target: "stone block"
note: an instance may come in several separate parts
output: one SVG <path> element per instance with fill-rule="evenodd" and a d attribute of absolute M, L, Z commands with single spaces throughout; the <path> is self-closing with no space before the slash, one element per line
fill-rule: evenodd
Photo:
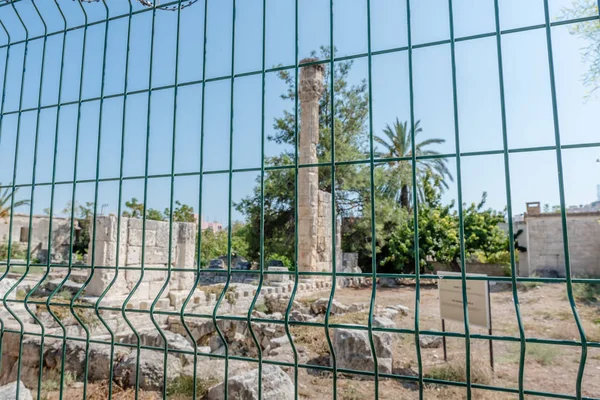
<path fill-rule="evenodd" d="M 153 282 L 149 282 L 149 291 L 151 298 L 155 298 L 163 286 L 164 285 L 164 281 L 160 282 L 161 281 L 157 281 Z M 161 298 L 165 298 L 168 297 L 170 286 L 168 283 L 166 287 L 160 296 Z"/>
<path fill-rule="evenodd" d="M 126 265 L 140 265 L 141 263 L 141 259 L 142 247 L 140 246 L 128 246 L 127 248 Z"/>
<path fill-rule="evenodd" d="M 145 248 L 145 264 L 158 264 L 167 265 L 169 260 L 169 247 L 154 247 L 150 248 Z M 172 258 L 172 261 L 176 259 Z"/>

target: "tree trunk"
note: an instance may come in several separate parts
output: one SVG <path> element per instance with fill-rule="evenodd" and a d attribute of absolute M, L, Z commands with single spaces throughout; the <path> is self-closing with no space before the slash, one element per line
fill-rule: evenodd
<path fill-rule="evenodd" d="M 461 265 L 458 260 L 452 260 L 450 263 L 451 270 L 454 272 L 461 272 Z"/>
<path fill-rule="evenodd" d="M 400 200 L 401 207 L 408 209 L 410 208 L 409 188 L 408 185 L 402 185 L 401 189 Z"/>

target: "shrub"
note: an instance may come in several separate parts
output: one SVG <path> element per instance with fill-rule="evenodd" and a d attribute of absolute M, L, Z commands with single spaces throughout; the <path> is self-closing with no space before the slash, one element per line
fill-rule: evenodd
<path fill-rule="evenodd" d="M 194 379 L 192 376 L 179 376 L 170 381 L 167 386 L 166 395 L 170 398 L 187 398 L 193 395 Z M 203 380 L 205 379 L 196 378 L 196 394 L 198 398 L 200 398 L 206 395 L 209 388 L 219 382 L 214 379 Z"/>
<path fill-rule="evenodd" d="M 590 302 L 596 302 L 600 300 L 600 284 L 588 283 L 573 283 L 573 293 L 576 299 L 581 301 Z"/>

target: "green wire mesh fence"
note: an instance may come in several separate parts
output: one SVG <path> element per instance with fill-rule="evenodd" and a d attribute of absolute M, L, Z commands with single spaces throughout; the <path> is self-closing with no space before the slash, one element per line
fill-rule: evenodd
<path fill-rule="evenodd" d="M 163 399 L 184 393 L 191 398 L 235 398 L 235 386 L 219 383 L 244 373 L 252 373 L 252 398 L 364 398 L 435 398 L 438 391 L 461 398 L 600 398 L 598 353 L 589 354 L 600 348 L 597 306 L 586 302 L 584 314 L 575 291 L 578 286 L 594 291 L 600 280 L 572 268 L 572 254 L 583 250 L 571 244 L 563 152 L 600 147 L 596 140 L 564 141 L 553 39 L 562 26 L 598 39 L 600 16 L 596 1 L 582 1 L 586 13 L 555 20 L 551 0 L 538 1 L 539 19 L 502 29 L 512 6 L 501 0 L 488 1 L 489 30 L 459 36 L 457 1 L 430 3 L 447 28 L 447 36 L 428 35 L 436 18 L 423 18 L 423 5 L 412 2 L 341 1 L 146 1 L 48 1 L 20 0 L 0 3 L 3 94 L 0 109 L 0 214 L 8 232 L 0 251 L 2 308 L 0 315 L 1 383 L 17 382 L 14 399 L 30 389 L 38 399 L 70 396 L 75 389 L 85 399 L 99 389 L 109 399 L 131 389 L 136 399 L 157 391 Z M 520 271 L 524 251 L 513 238 L 519 237 L 512 196 L 514 155 L 552 154 L 547 169 L 557 183 L 561 254 L 555 256 L 564 274 L 544 278 Z M 424 307 L 423 296 L 441 278 L 426 266 L 437 260 L 426 237 L 436 228 L 456 232 L 453 260 L 461 273 L 443 278 L 460 282 L 462 321 L 470 321 L 468 281 L 510 286 L 510 294 L 499 307 L 514 313 L 512 333 L 482 332 L 467 322 L 452 325 L 450 330 L 431 328 L 431 312 L 438 318 L 437 302 Z M 551 129 L 551 142 L 517 147 L 511 144 L 509 114 L 513 109 L 505 87 L 504 41 L 521 34 L 538 35 L 551 112 L 544 121 Z M 496 156 L 505 206 L 504 274 L 491 269 L 483 275 L 468 274 L 473 236 L 463 188 L 469 160 Z M 484 43 L 493 50 L 493 62 L 479 66 L 494 72 L 493 90 L 498 90 L 499 146 L 475 151 L 461 132 L 461 44 Z M 452 124 L 445 127 L 451 147 L 444 152 L 422 150 L 417 139 L 420 75 L 430 73 L 415 58 L 426 49 L 444 49 L 448 58 Z M 377 124 L 377 91 L 382 63 L 406 78 L 405 94 L 407 115 L 402 154 L 381 152 Z M 520 287 L 564 285 L 568 311 L 562 320 L 552 320 L 556 331 L 571 318 L 577 337 L 532 335 L 520 301 Z M 428 223 L 420 210 L 435 183 L 434 174 L 454 178 L 456 224 L 440 228 Z M 545 376 L 559 385 L 536 387 L 528 379 L 530 351 L 537 346 L 562 348 L 570 356 L 568 377 Z M 432 374 L 430 355 L 421 342 L 424 336 L 442 337 L 459 351 L 460 374 Z M 498 366 L 492 375 L 514 373 L 514 383 L 479 377 L 476 365 L 487 342 L 497 346 L 497 360 L 514 344 L 512 367 Z M 399 192 L 390 213 L 412 225 L 393 240 L 403 243 L 404 255 L 393 258 L 380 238 L 390 229 L 380 193 Z M 414 296 L 409 317 L 388 325 L 383 322 L 378 296 L 394 301 L 403 289 Z M 365 222 L 356 252 L 362 254 L 360 270 L 343 268 L 346 221 Z M 414 356 L 402 369 L 386 353 L 385 341 L 409 340 Z M 356 26 L 350 39 L 336 33 L 336 23 L 356 11 L 363 20 L 363 32 Z M 361 316 L 335 301 L 353 292 L 369 294 Z M 340 332 L 359 334 L 365 355 L 353 364 L 347 360 L 359 347 L 341 346 Z M 316 318 L 300 313 L 308 298 L 316 308 L 312 293 L 326 293 Z M 403 37 L 398 47 L 374 42 L 382 31 Z M 274 340 L 287 339 L 288 357 L 273 357 Z M 346 81 L 352 62 L 363 72 L 355 87 Z M 345 136 L 356 128 L 362 145 L 349 149 Z M 206 223 L 203 214 L 221 212 L 223 225 Z M 380 172 L 397 170 L 405 174 L 383 184 Z M 310 31 L 326 25 L 327 35 L 316 40 Z M 383 280 L 402 281 L 404 286 L 382 289 Z M 322 38 L 322 53 L 303 57 Z M 239 227 L 240 209 L 255 216 Z M 321 352 L 307 358 L 320 334 Z M 359 38 L 365 46 L 359 51 L 347 44 Z M 282 98 L 293 105 L 285 109 L 274 103 Z M 357 121 L 355 125 L 336 116 L 341 112 Z M 277 313 L 266 302 L 281 300 Z M 245 249 L 254 264 L 239 255 Z M 361 204 L 350 211 L 341 204 Z M 598 271 L 598 256 L 589 265 Z M 287 249 L 288 257 L 272 249 Z M 593 41 L 588 54 L 598 50 Z"/>

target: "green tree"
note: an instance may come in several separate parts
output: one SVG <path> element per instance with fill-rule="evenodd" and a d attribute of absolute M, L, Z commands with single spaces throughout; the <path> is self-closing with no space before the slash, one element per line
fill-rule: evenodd
<path fill-rule="evenodd" d="M 404 158 L 412 156 L 412 150 L 413 136 L 416 142 L 418 136 L 422 131 L 419 120 L 415 124 L 414 131 L 407 129 L 407 122 L 402 123 L 397 119 L 391 127 L 388 123 L 383 131 L 385 137 L 375 136 L 374 140 L 384 148 L 384 153 L 380 155 L 386 158 Z M 395 198 L 407 210 L 411 204 L 410 193 L 412 185 L 412 161 L 408 160 L 387 163 L 393 179 L 389 179 L 387 184 L 383 186 L 382 190 Z M 448 188 L 447 179 L 453 182 L 453 177 L 447 167 L 447 160 L 443 158 L 433 158 L 417 161 L 417 178 L 421 181 L 427 176 L 441 179 L 434 179 L 442 188 Z M 432 145 L 443 144 L 446 140 L 434 138 L 415 143 L 416 156 L 433 156 L 441 154 L 428 148 Z M 419 184 L 419 195 L 422 202 L 424 195 Z"/>
<path fill-rule="evenodd" d="M 215 232 L 211 229 L 207 229 L 201 232 L 201 246 L 200 265 L 207 265 L 210 260 L 219 257 L 226 256 L 228 251 L 228 231 L 226 230 Z M 232 255 L 247 257 L 248 249 L 248 245 L 246 239 L 246 233 L 247 225 L 239 222 L 234 222 L 232 225 L 232 230 L 231 249 Z"/>
<path fill-rule="evenodd" d="M 15 196 L 19 189 L 15 187 L 14 192 L 11 187 L 6 187 L 0 194 L 0 219 L 5 220 L 10 216 L 11 210 L 11 204 L 13 196 Z M 13 210 L 19 207 L 25 206 L 30 204 L 29 200 L 16 200 L 12 206 Z M 2 186 L 1 181 L 0 186 Z"/>
<path fill-rule="evenodd" d="M 149 220 L 164 221 L 166 220 L 165 213 L 155 209 L 150 208 L 146 210 L 146 219 Z M 166 215 L 169 216 L 168 212 Z"/>
<path fill-rule="evenodd" d="M 600 86 L 600 19 L 592 20 L 568 25 L 569 32 L 587 41 L 588 45 L 582 49 L 582 61 L 588 65 L 588 70 L 583 74 L 582 79 L 584 83 L 589 89 L 587 96 L 589 98 Z M 561 19 L 573 19 L 588 16 L 597 16 L 599 12 L 597 0 L 574 0 L 570 7 L 563 8 Z"/>
<path fill-rule="evenodd" d="M 125 201 L 125 205 L 128 210 L 123 211 L 122 214 L 123 217 L 134 218 L 141 218 L 144 212 L 144 205 L 143 203 L 139 203 L 137 199 L 133 198 L 129 201 Z"/>
<path fill-rule="evenodd" d="M 186 204 L 182 204 L 178 199 L 175 203 L 176 207 L 173 212 L 173 222 L 186 222 L 195 223 L 196 219 L 194 213 L 194 208 Z M 167 208 L 164 213 L 168 220 L 171 211 Z"/>
<path fill-rule="evenodd" d="M 419 241 L 419 264 L 421 268 L 429 267 L 432 260 L 448 264 L 456 271 L 460 271 L 460 255 L 459 218 L 453 202 L 447 205 L 442 205 L 440 191 L 437 187 L 440 176 L 430 179 L 424 179 L 423 184 L 424 197 L 425 201 L 419 204 L 418 213 Z M 506 264 L 508 260 L 509 242 L 508 235 L 498 226 L 505 221 L 505 214 L 485 207 L 487 195 L 484 191 L 481 201 L 477 204 L 463 205 L 465 261 L 475 259 L 480 262 L 499 263 Z M 409 272 L 414 270 L 415 263 L 414 240 L 414 220 L 411 215 L 396 231 L 392 232 L 389 242 L 389 255 L 382 263 L 383 270 Z"/>
<path fill-rule="evenodd" d="M 352 61 L 336 63 L 334 72 L 335 113 L 331 112 L 331 88 L 329 84 L 332 72 L 326 65 L 324 73 L 324 91 L 320 100 L 318 157 L 319 162 L 327 162 L 331 160 L 331 124 L 335 122 L 335 142 L 336 160 L 353 160 L 365 158 L 368 150 L 368 132 L 366 123 L 368 118 L 368 97 L 366 81 L 353 85 L 347 81 L 352 65 Z M 269 171 L 264 181 L 264 254 L 275 254 L 294 260 L 294 211 L 295 171 L 291 169 Z M 336 169 L 336 194 L 335 203 L 338 215 L 354 215 L 362 211 L 369 185 L 367 168 L 355 164 Z M 254 193 L 236 204 L 236 209 L 248 217 L 249 232 L 247 236 L 249 247 L 249 258 L 256 260 L 260 255 L 260 223 L 261 205 L 260 178 L 258 178 Z M 275 133 L 267 138 L 278 144 L 286 144 L 291 147 L 295 144 L 296 132 L 295 112 L 284 110 L 282 118 L 276 118 L 274 122 Z M 281 97 L 293 104 L 295 100 L 295 84 L 293 75 L 287 70 L 279 72 L 279 77 L 289 86 Z M 268 165 L 289 165 L 294 163 L 294 154 L 292 150 L 284 152 L 280 155 L 266 159 Z M 332 193 L 331 169 L 322 167 L 319 170 L 319 189 Z M 325 59 L 330 58 L 330 48 L 322 47 L 318 58 Z M 316 58 L 318 53 L 312 52 L 311 57 Z"/>

